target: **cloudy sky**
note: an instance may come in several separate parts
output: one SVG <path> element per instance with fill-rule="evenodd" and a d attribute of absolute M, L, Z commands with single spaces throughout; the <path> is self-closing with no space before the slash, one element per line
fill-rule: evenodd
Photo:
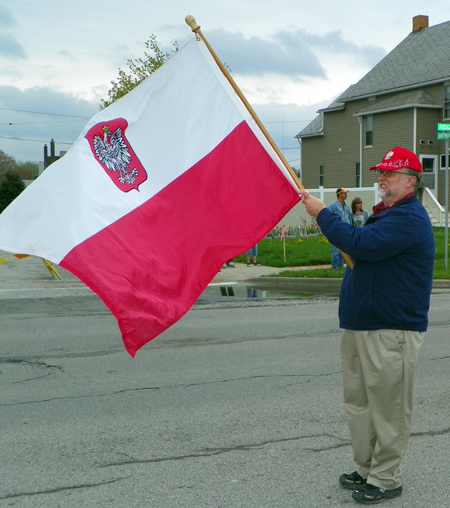
<path fill-rule="evenodd" d="M 161 48 L 170 52 L 175 40 L 181 48 L 192 35 L 184 20 L 186 15 L 193 14 L 217 54 L 229 67 L 235 80 L 293 167 L 299 166 L 299 148 L 294 136 L 314 118 L 318 109 L 325 106 L 364 75 L 411 32 L 413 15 L 429 15 L 430 26 L 450 20 L 450 2 L 446 0 L 380 0 L 376 2 L 363 0 L 318 0 L 314 2 L 303 0 L 168 0 L 161 1 L 137 0 L 110 0 L 106 2 L 79 0 L 72 2 L 57 0 L 0 0 L 0 149 L 20 161 L 38 161 L 43 159 L 43 145 L 54 138 L 57 152 L 68 149 L 90 117 L 97 113 L 102 98 L 106 98 L 111 81 L 117 78 L 119 68 L 127 70 L 127 60 L 144 56 L 145 42 L 154 33 Z"/>

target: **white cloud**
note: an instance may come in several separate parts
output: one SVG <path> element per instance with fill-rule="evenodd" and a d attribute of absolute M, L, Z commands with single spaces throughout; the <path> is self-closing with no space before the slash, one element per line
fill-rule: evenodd
<path fill-rule="evenodd" d="M 78 62 L 79 60 L 78 58 L 74 57 L 72 53 L 68 51 L 64 50 L 62 50 L 57 52 L 57 54 L 63 58 L 65 60 L 69 62 Z"/>
<path fill-rule="evenodd" d="M 261 76 L 268 73 L 274 73 L 299 78 L 303 76 L 314 76 L 325 77 L 325 72 L 318 59 L 308 44 L 286 44 L 281 38 L 273 40 L 264 40 L 258 37 L 245 38 L 242 33 L 231 33 L 219 28 L 219 30 L 211 30 L 208 39 L 221 59 L 231 67 L 232 71 L 244 75 Z"/>
<path fill-rule="evenodd" d="M 262 111 L 280 145 L 293 149 L 294 135 L 315 117 L 317 109 L 326 105 L 365 74 L 387 53 L 410 33 L 412 17 L 418 14 L 430 15 L 430 25 L 450 20 L 450 3 L 446 0 L 379 0 L 370 10 L 366 3 L 354 0 L 343 3 L 332 0 L 319 0 L 313 4 L 295 0 L 229 0 L 225 2 L 191 0 L 188 7 L 182 0 L 167 0 L 149 5 L 148 1 L 134 0 L 124 9 L 122 0 L 109 0 L 107 10 L 104 3 L 82 0 L 72 3 L 54 1 L 19 0 L 0 2 L 0 106 L 20 110 L 23 101 L 29 110 L 51 112 L 57 107 L 59 113 L 69 114 L 81 108 L 89 117 L 95 113 L 101 98 L 105 98 L 111 82 L 117 78 L 119 68 L 127 69 L 126 60 L 142 57 L 145 49 L 144 42 L 154 33 L 164 50 L 171 51 L 174 39 L 182 45 L 193 34 L 183 20 L 187 14 L 193 14 L 222 61 L 228 64 L 236 81 L 250 102 Z M 84 126 L 82 122 L 43 124 L 44 117 L 29 115 L 29 124 L 15 127 L 16 137 L 73 141 Z M 36 160 L 42 157 L 42 144 L 11 142 L 6 147 L 15 158 Z M 11 134 L 12 128 L 6 124 L 11 117 L 16 123 L 24 117 L 0 109 L 0 136 Z M 16 93 L 5 94 L 6 87 L 16 88 Z M 0 148 L 6 151 L 4 138 L 0 137 Z M 291 113 L 299 119 L 285 120 Z"/>
<path fill-rule="evenodd" d="M 17 23 L 12 14 L 10 10 L 5 7 L 1 5 L 0 6 L 0 28 L 4 28 L 4 27 L 8 28 L 12 26 L 17 25 Z"/>
<path fill-rule="evenodd" d="M 17 160 L 26 161 L 36 161 L 43 160 L 43 144 L 49 144 L 51 139 L 55 140 L 57 152 L 67 150 L 76 139 L 86 123 L 99 109 L 99 105 L 76 97 L 72 95 L 56 91 L 49 88 L 39 87 L 22 90 L 12 86 L 0 86 L 0 149 L 12 156 Z"/>
<path fill-rule="evenodd" d="M 6 35 L 0 34 L 0 56 L 13 60 L 18 58 L 25 59 L 27 58 L 25 51 L 21 44 L 20 45 L 13 35 Z"/>

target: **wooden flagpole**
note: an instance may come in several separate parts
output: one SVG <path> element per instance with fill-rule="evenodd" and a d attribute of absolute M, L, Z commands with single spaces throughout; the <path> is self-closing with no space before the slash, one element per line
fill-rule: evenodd
<path fill-rule="evenodd" d="M 201 31 L 201 28 L 192 15 L 189 15 L 184 19 L 194 33 L 201 38 L 207 47 L 215 61 L 234 90 L 251 115 L 258 126 L 265 136 L 271 146 L 277 154 L 292 178 L 297 186 L 300 190 L 305 189 L 303 185 L 275 143 L 265 127 L 260 120 L 256 113 L 239 88 L 230 74 L 204 36 Z M 353 269 L 353 263 L 350 257 L 341 251 L 341 253 L 348 265 Z"/>
<path fill-rule="evenodd" d="M 201 31 L 201 27 L 197 23 L 194 17 L 190 15 L 185 17 L 185 21 L 191 28 L 191 30 L 201 38 L 207 47 L 215 61 L 234 90 L 251 115 L 254 120 L 267 139 L 271 146 L 277 154 L 297 186 L 300 190 L 305 189 L 297 176 L 277 146 L 249 103 L 233 79 L 208 42 L 205 38 Z"/>

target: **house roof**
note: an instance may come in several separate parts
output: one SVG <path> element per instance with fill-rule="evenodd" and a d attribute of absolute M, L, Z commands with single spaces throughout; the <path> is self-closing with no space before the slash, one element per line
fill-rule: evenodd
<path fill-rule="evenodd" d="M 328 106 L 320 111 L 331 112 L 345 107 L 345 102 L 388 93 L 404 91 L 450 80 L 450 21 L 411 33 L 357 83 L 351 86 Z M 384 109 L 398 109 L 402 107 L 410 107 L 414 105 L 425 107 L 434 107 L 438 104 L 427 94 L 423 96 L 404 95 L 384 101 Z M 323 126 L 322 116 L 318 116 L 295 137 L 313 136 L 321 133 Z M 377 104 L 365 109 L 364 113 L 381 111 L 380 107 L 383 103 L 379 100 Z"/>
<path fill-rule="evenodd" d="M 385 112 L 415 107 L 422 108 L 442 109 L 442 103 L 437 101 L 429 94 L 423 90 L 414 90 L 395 95 L 384 100 L 377 101 L 377 103 L 366 108 L 360 109 L 354 116 L 360 116 Z"/>
<path fill-rule="evenodd" d="M 295 136 L 296 138 L 301 137 L 316 136 L 322 133 L 323 129 L 323 123 L 322 116 L 318 115 L 315 119 L 306 126 L 300 133 Z"/>
<path fill-rule="evenodd" d="M 388 93 L 402 89 L 417 87 L 444 81 L 450 78 L 450 61 L 449 54 L 450 32 L 450 22 L 446 22 L 411 33 L 371 70 L 356 84 L 350 87 L 341 95 L 340 100 L 344 102 L 350 100 L 354 100 L 377 94 Z"/>
<path fill-rule="evenodd" d="M 323 134 L 323 116 L 320 114 L 311 122 L 299 133 L 294 137 L 296 138 L 312 136 L 315 136 L 319 134 Z M 345 105 L 344 103 L 340 101 L 340 97 L 338 97 L 328 106 L 326 108 L 319 110 L 319 112 L 324 111 L 330 112 L 331 111 L 338 111 L 344 109 Z"/>

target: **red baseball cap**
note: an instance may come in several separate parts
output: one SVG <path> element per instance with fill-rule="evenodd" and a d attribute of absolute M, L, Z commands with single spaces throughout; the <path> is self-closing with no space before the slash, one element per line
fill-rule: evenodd
<path fill-rule="evenodd" d="M 386 153 L 382 160 L 382 162 L 370 168 L 370 170 L 380 169 L 384 171 L 392 171 L 404 168 L 408 168 L 422 173 L 422 165 L 419 159 L 413 152 L 401 147 L 395 147 Z"/>
<path fill-rule="evenodd" d="M 341 193 L 348 193 L 349 191 L 342 187 L 340 189 L 339 187 L 336 191 L 336 195 L 339 195 Z"/>

